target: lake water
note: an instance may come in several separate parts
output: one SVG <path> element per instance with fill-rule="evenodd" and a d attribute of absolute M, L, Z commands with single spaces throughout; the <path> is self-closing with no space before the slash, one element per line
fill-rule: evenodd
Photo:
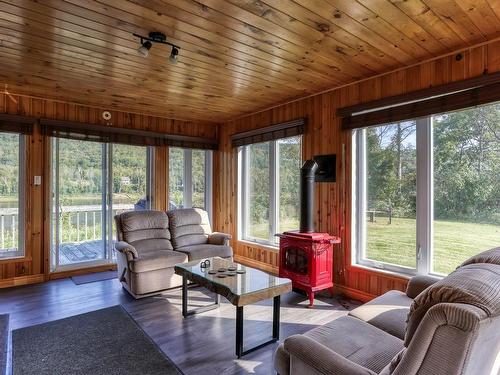
<path fill-rule="evenodd" d="M 65 198 L 61 200 L 62 205 L 66 206 L 95 205 L 100 205 L 102 201 L 100 198 L 88 197 L 90 198 L 79 198 L 69 199 Z M 132 204 L 138 202 L 128 197 L 117 197 L 116 194 L 113 198 L 113 204 Z M 5 208 L 17 208 L 19 203 L 15 200 L 6 201 L 0 200 L 0 209 Z"/>

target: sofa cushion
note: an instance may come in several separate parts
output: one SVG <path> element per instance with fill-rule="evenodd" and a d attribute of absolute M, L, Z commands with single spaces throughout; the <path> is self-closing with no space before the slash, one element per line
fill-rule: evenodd
<path fill-rule="evenodd" d="M 434 276 L 428 275 L 417 275 L 412 277 L 411 277 L 407 284 L 406 293 L 407 296 L 412 299 L 416 298 L 420 293 L 433 284 L 442 278 Z"/>
<path fill-rule="evenodd" d="M 446 277 L 432 285 L 414 299 L 413 304 L 411 305 L 405 338 L 405 346 L 408 346 L 414 334 L 423 318 L 429 309 L 435 305 L 441 303 L 458 303 L 472 305 L 482 310 L 487 317 L 495 317 L 500 315 L 500 265 L 488 263 L 474 263 L 459 268 Z"/>
<path fill-rule="evenodd" d="M 493 264 L 500 265 L 500 247 L 498 247 L 483 252 L 473 256 L 462 263 L 459 267 L 462 267 L 470 264 L 483 263 L 489 263 Z"/>
<path fill-rule="evenodd" d="M 190 261 L 213 257 L 221 257 L 225 258 L 233 256 L 232 249 L 230 246 L 217 245 L 205 244 L 200 245 L 195 245 L 178 248 L 176 248 L 176 251 L 184 253 L 188 255 Z"/>
<path fill-rule="evenodd" d="M 359 365 L 378 373 L 388 364 L 397 353 L 403 349 L 403 341 L 361 320 L 349 316 L 345 316 L 334 320 L 322 326 L 313 329 L 303 334 L 318 342 L 342 356 Z M 275 364 L 276 368 L 283 372 L 289 370 L 289 355 L 283 348 L 279 348 L 280 352 L 275 355 Z M 280 375 L 287 375 L 287 373 L 280 373 Z"/>
<path fill-rule="evenodd" d="M 212 233 L 207 212 L 201 209 L 193 208 L 188 209 L 180 209 L 172 210 L 167 212 L 169 218 L 170 230 L 172 237 L 172 242 L 175 249 L 193 245 L 207 244 L 208 235 Z"/>
<path fill-rule="evenodd" d="M 278 375 L 289 375 L 290 373 L 290 357 L 289 355 L 284 348 L 284 347 L 283 343 L 281 343 L 276 350 L 273 356 L 274 367 L 277 372 Z"/>
<path fill-rule="evenodd" d="M 188 258 L 186 254 L 174 251 L 166 250 L 159 251 L 145 251 L 141 253 L 138 259 L 135 259 L 129 262 L 129 267 L 131 272 L 139 273 L 144 272 L 167 268 L 172 268 L 177 264 L 187 262 Z"/>
<path fill-rule="evenodd" d="M 170 240 L 171 236 L 168 227 L 168 217 L 165 212 L 148 210 L 146 211 L 130 211 L 119 215 L 119 220 L 120 230 L 124 241 L 134 246 L 139 253 L 142 250 L 150 250 L 155 249 L 157 250 L 164 249 L 173 250 Z"/>
<path fill-rule="evenodd" d="M 172 245 L 170 241 L 166 239 L 161 239 L 155 238 L 157 239 L 146 239 L 135 241 L 129 243 L 135 248 L 139 255 L 144 252 L 151 251 L 155 251 L 168 250 L 172 251 L 173 249 Z"/>
<path fill-rule="evenodd" d="M 403 292 L 392 290 L 352 310 L 348 315 L 358 318 L 399 338 L 404 340 L 406 325 L 406 320 L 413 300 Z"/>

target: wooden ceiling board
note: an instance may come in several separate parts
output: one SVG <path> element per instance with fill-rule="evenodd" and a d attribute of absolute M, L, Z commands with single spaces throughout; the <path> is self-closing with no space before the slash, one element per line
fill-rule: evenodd
<path fill-rule="evenodd" d="M 421 0 L 390 0 L 390 2 L 436 38 L 440 42 L 448 48 L 453 49 L 464 43 L 468 43 L 468 39 L 463 39 L 451 28 L 429 7 Z"/>
<path fill-rule="evenodd" d="M 176 69 L 176 66 L 165 64 L 169 52 L 167 48 L 157 49 L 152 49 L 150 55 L 151 59 L 145 59 L 137 55 L 136 51 L 138 46 L 138 42 L 137 38 L 133 37 L 131 32 L 122 30 L 113 25 L 102 24 L 83 18 L 77 18 L 76 21 L 80 21 L 82 25 L 76 24 L 74 20 L 67 21 L 63 19 L 58 19 L 58 31 L 61 33 L 76 32 L 74 38 L 83 38 L 99 44 L 108 49 L 110 44 L 106 38 L 113 37 L 114 49 L 125 52 L 139 60 L 142 60 L 142 64 L 146 67 L 158 66 L 167 69 Z M 252 70 L 245 70 L 244 67 L 234 65 L 229 62 L 224 62 L 202 54 L 194 53 L 188 48 L 192 47 L 188 45 L 183 52 L 184 56 L 192 59 L 187 59 L 181 63 L 189 63 L 195 66 L 207 67 L 210 69 L 213 64 L 221 65 L 225 64 L 226 69 L 222 73 L 222 75 L 229 74 L 232 70 L 241 74 L 253 74 Z M 17 15 L 22 14 L 33 23 L 44 22 L 41 27 L 42 29 L 50 25 L 50 19 L 44 16 L 43 11 L 48 7 L 35 5 L 27 9 L 20 9 Z M 266 80 L 273 80 L 275 70 L 269 70 L 267 75 L 263 74 L 259 76 Z M 288 81 L 277 80 L 277 84 L 284 85 Z M 256 79 L 256 75 L 254 74 L 248 79 Z M 93 27 L 89 30 L 85 30 L 88 25 Z M 107 34 L 107 30 L 110 30 L 111 35 Z M 122 20 L 119 25 L 125 25 Z M 131 28 L 131 30 L 137 30 L 137 28 Z M 7 9 L 10 11 L 16 11 L 12 9 Z M 35 10 L 40 13 L 34 13 Z"/>
<path fill-rule="evenodd" d="M 202 22 L 200 27 L 211 31 L 216 35 L 222 34 L 239 43 L 244 43 L 248 47 L 262 49 L 274 56 L 279 56 L 284 63 L 293 64 L 294 73 L 301 72 L 307 75 L 315 71 L 328 79 L 337 74 L 344 72 L 334 68 L 331 54 L 329 60 L 315 61 L 312 53 L 306 49 L 309 45 L 303 36 L 295 36 L 295 43 L 289 41 L 286 36 L 286 30 L 271 27 L 273 34 L 258 28 L 258 22 L 254 22 L 251 28 L 246 18 L 235 18 L 234 9 L 229 3 L 215 1 L 211 2 L 202 1 L 198 3 L 182 1 L 175 1 L 168 5 L 165 1 L 145 0 L 131 0 L 151 9 L 160 10 L 168 14 L 177 14 L 177 17 L 185 17 L 190 24 Z M 186 3 L 190 4 L 189 11 L 194 12 L 193 7 L 201 9 L 202 15 L 214 14 L 218 22 L 214 22 L 185 11 Z M 343 68 L 353 71 L 358 64 L 344 64 Z M 215 10 L 208 5 L 223 9 L 224 13 Z M 271 56 L 271 61 L 275 60 Z"/>
<path fill-rule="evenodd" d="M 456 3 L 477 27 L 483 35 L 491 35 L 500 30 L 500 22 L 493 10 L 490 6 L 486 0 L 456 0 Z"/>
<path fill-rule="evenodd" d="M 0 0 L 0 84 L 7 84 L 10 91 L 25 95 L 40 96 L 80 104 L 188 120 L 208 121 L 218 123 L 280 103 L 302 97 L 422 61 L 493 39 L 500 36 L 500 0 L 196 0 Z M 139 40 L 131 33 L 146 35 L 149 31 L 161 31 L 167 35 L 168 40 L 181 47 L 178 64 L 168 62 L 169 47 L 154 45 L 147 59 L 138 55 Z"/>

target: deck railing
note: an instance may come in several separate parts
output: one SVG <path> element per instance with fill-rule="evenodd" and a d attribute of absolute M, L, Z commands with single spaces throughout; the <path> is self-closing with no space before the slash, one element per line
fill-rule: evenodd
<path fill-rule="evenodd" d="M 59 216 L 59 224 L 61 227 L 59 230 L 59 243 L 76 242 L 81 242 L 97 240 L 102 238 L 102 233 L 103 213 L 102 206 L 98 205 L 90 205 L 88 206 L 61 206 Z M 134 210 L 134 204 L 114 204 L 112 211 L 112 217 L 120 213 L 127 211 Z M 113 229 L 114 234 L 114 221 L 112 221 Z"/>
<path fill-rule="evenodd" d="M 61 206 L 59 214 L 59 243 L 76 242 L 82 242 L 102 239 L 103 210 L 101 205 L 81 205 L 79 206 Z M 18 236 L 19 214 L 17 208 L 0 208 L 0 250 L 9 250 L 16 249 L 18 245 Z M 112 216 L 127 211 L 134 210 L 134 204 L 113 204 Z M 56 228 L 56 213 L 54 209 L 52 217 L 53 228 Z M 114 232 L 114 220 L 112 223 Z"/>
<path fill-rule="evenodd" d="M 18 226 L 18 208 L 5 208 L 0 210 L 0 250 L 12 250 L 18 248 L 18 240 L 17 236 Z"/>

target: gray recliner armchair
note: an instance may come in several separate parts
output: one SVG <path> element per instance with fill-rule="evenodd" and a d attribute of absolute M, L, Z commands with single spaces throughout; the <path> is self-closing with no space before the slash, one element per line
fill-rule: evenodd
<path fill-rule="evenodd" d="M 406 293 L 391 291 L 354 310 L 349 314 L 303 334 L 289 337 L 278 348 L 275 354 L 275 367 L 280 375 L 297 374 L 362 375 L 428 375 L 496 375 L 500 372 L 500 247 L 472 257 L 445 278 L 438 280 L 419 275 L 411 280 Z"/>
<path fill-rule="evenodd" d="M 124 288 L 135 298 L 140 298 L 156 294 L 166 289 L 182 286 L 182 278 L 174 273 L 174 266 L 179 263 L 183 263 L 189 260 L 205 258 L 213 256 L 232 257 L 232 250 L 228 243 L 231 236 L 219 233 L 212 233 L 208 221 L 208 216 L 205 211 L 197 209 L 192 212 L 188 210 L 183 210 L 177 215 L 176 210 L 168 212 L 174 221 L 175 242 L 172 238 L 169 217 L 165 212 L 149 210 L 126 212 L 115 216 L 118 242 L 114 243 L 117 256 L 118 277 Z M 178 245 L 183 246 L 174 246 L 173 242 Z M 188 212 L 192 213 L 186 216 Z"/>

